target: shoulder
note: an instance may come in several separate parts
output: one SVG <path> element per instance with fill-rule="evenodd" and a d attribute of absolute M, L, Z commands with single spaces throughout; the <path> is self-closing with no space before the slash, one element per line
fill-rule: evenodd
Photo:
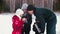
<path fill-rule="evenodd" d="M 40 13 L 53 13 L 55 11 L 45 8 L 36 8 L 36 13 L 38 11 Z"/>
<path fill-rule="evenodd" d="M 19 17 L 15 15 L 11 18 L 14 19 L 18 18 Z"/>
<path fill-rule="evenodd" d="M 43 10 L 41 11 L 45 10 L 43 11 L 49 10 L 50 12 L 50 9 L 44 8 L 36 8 L 36 10 Z"/>

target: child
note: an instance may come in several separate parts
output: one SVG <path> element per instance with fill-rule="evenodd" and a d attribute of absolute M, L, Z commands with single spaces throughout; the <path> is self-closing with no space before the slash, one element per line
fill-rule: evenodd
<path fill-rule="evenodd" d="M 22 34 L 22 30 L 24 22 L 22 18 L 22 16 L 24 13 L 21 9 L 17 9 L 16 13 L 12 18 L 13 25 L 12 23 L 13 30 L 12 34 Z"/>

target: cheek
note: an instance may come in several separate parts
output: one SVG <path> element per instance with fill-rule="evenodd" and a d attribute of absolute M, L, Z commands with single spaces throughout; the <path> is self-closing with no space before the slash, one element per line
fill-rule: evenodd
<path fill-rule="evenodd" d="M 25 12 L 26 12 L 26 10 L 22 10 Z"/>
<path fill-rule="evenodd" d="M 30 12 L 33 13 L 33 12 L 34 11 Z"/>
<path fill-rule="evenodd" d="M 34 14 L 31 12 L 29 12 L 29 14 Z"/>
<path fill-rule="evenodd" d="M 22 15 L 19 16 L 22 17 Z"/>
<path fill-rule="evenodd" d="M 33 14 L 33 11 L 31 11 L 30 14 Z"/>
<path fill-rule="evenodd" d="M 31 14 L 31 12 L 27 12 L 30 14 Z"/>

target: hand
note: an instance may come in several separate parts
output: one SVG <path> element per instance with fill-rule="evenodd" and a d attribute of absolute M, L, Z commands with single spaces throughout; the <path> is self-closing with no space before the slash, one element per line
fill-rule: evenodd
<path fill-rule="evenodd" d="M 24 25 L 23 26 L 24 28 Z"/>
<path fill-rule="evenodd" d="M 21 20 L 25 21 L 28 19 L 24 18 Z"/>

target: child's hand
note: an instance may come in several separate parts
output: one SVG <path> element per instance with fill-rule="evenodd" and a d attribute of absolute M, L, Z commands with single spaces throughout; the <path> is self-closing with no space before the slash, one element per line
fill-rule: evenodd
<path fill-rule="evenodd" d="M 24 28 L 24 25 L 23 26 Z"/>

